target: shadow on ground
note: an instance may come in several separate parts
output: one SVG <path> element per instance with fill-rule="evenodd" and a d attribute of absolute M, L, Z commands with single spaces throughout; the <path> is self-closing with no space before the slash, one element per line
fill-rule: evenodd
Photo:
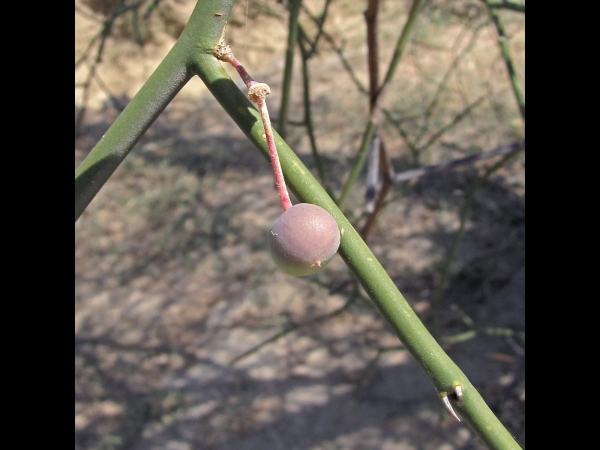
<path fill-rule="evenodd" d="M 361 290 L 353 289 L 350 275 L 339 256 L 313 278 L 293 278 L 277 271 L 266 250 L 266 232 L 281 211 L 269 165 L 221 113 L 210 113 L 210 104 L 194 105 L 176 101 L 166 110 L 76 223 L 76 318 L 75 335 L 76 401 L 75 440 L 77 449 L 235 449 L 476 449 L 485 448 L 466 426 L 450 419 L 440 408 L 434 389 L 415 362 L 400 346 Z M 524 443 L 524 342 L 518 334 L 524 330 L 524 200 L 509 183 L 522 169 L 517 161 L 486 183 L 476 196 L 458 257 L 451 267 L 451 278 L 438 307 L 442 337 L 471 333 L 466 340 L 446 345 L 448 352 L 481 391 L 485 399 L 518 439 Z M 431 327 L 433 311 L 431 300 L 448 247 L 458 227 L 458 214 L 466 191 L 480 173 L 474 167 L 422 179 L 384 210 L 369 244 L 420 317 Z M 231 366 L 234 357 L 293 325 L 303 323 L 341 308 L 351 298 L 352 304 L 335 317 L 297 329 Z M 109 125 L 91 115 L 77 147 L 80 160 Z M 353 205 L 360 204 L 362 192 L 359 187 Z M 350 166 L 352 157 L 334 163 Z M 312 167 L 308 152 L 302 158 Z"/>

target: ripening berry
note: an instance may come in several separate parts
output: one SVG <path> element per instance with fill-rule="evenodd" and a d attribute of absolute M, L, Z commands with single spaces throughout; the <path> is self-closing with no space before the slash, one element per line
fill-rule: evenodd
<path fill-rule="evenodd" d="M 271 229 L 269 236 L 269 246 L 272 257 L 277 266 L 289 274 L 297 276 L 305 276 L 316 272 L 334 256 L 338 249 L 340 242 L 340 234 L 338 226 L 334 218 L 322 208 L 316 205 L 304 203 L 300 203 L 289 208 L 276 220 Z"/>

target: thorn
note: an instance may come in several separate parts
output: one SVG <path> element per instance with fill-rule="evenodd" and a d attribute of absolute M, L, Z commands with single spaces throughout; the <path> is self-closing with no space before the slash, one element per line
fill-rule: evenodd
<path fill-rule="evenodd" d="M 448 396 L 446 392 L 444 392 L 440 394 L 440 398 L 444 404 L 446 408 L 451 414 L 454 417 L 460 422 L 461 421 L 460 419 L 455 412 L 449 400 Z"/>

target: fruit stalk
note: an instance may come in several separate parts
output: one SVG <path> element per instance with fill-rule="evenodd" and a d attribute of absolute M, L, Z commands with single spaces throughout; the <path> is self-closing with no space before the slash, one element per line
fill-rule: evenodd
<path fill-rule="evenodd" d="M 215 50 L 215 56 L 222 61 L 229 62 L 236 70 L 248 88 L 248 96 L 250 100 L 256 103 L 261 116 L 265 132 L 264 136 L 266 139 L 277 188 L 284 211 L 287 211 L 292 205 L 286 185 L 278 155 L 266 102 L 266 96 L 270 94 L 270 89 L 267 84 L 256 82 L 248 73 L 242 64 L 235 57 L 228 46 L 221 42 Z"/>
<path fill-rule="evenodd" d="M 284 210 L 285 211 L 289 209 L 292 205 L 286 185 L 278 155 L 275 143 L 268 112 L 265 99 L 260 99 L 256 102 L 261 115 L 261 116 L 265 130 L 265 135 L 267 142 L 270 157 L 274 173 L 276 185 Z"/>

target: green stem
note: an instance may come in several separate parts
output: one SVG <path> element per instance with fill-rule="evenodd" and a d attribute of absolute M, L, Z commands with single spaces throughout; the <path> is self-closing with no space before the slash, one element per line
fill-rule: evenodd
<path fill-rule="evenodd" d="M 288 185 L 300 200 L 321 206 L 333 215 L 337 222 L 341 232 L 340 254 L 393 330 L 430 378 L 438 393 L 449 392 L 456 381 L 463 386 L 463 402 L 454 407 L 491 449 L 519 449 L 520 447 L 491 411 L 475 388 L 430 334 L 406 301 L 377 259 L 338 207 L 283 139 L 275 132 L 275 138 L 282 167 Z M 230 78 L 214 56 L 197 52 L 194 63 L 194 69 L 215 97 L 253 144 L 268 158 L 268 147 L 263 136 L 263 126 L 258 112 Z"/>
<path fill-rule="evenodd" d="M 432 297 L 433 324 L 433 330 L 434 336 L 439 337 L 440 327 L 439 311 L 441 298 L 445 286 L 450 274 L 450 266 L 456 255 L 463 237 L 467 219 L 471 209 L 475 194 L 484 182 L 507 161 L 523 149 L 521 147 L 517 147 L 508 153 L 499 161 L 487 169 L 485 173 L 472 184 L 465 196 L 464 202 L 459 215 L 460 224 L 459 229 L 454 236 L 452 243 L 443 264 L 441 271 L 441 277 Z"/>
<path fill-rule="evenodd" d="M 176 94 L 191 77 L 179 59 L 167 56 L 138 93 L 131 101 L 102 138 L 78 168 L 75 175 L 75 219 L 76 221 L 87 206 L 144 133 Z"/>
<path fill-rule="evenodd" d="M 75 220 L 77 220 L 87 206 L 144 133 L 177 93 L 194 74 L 188 68 L 194 53 L 212 51 L 220 36 L 232 6 L 232 0 L 204 0 L 198 2 L 182 34 L 172 49 L 144 85 L 77 169 L 75 175 Z"/>
<path fill-rule="evenodd" d="M 445 92 L 447 84 L 450 79 L 452 74 L 457 70 L 459 63 L 473 48 L 476 42 L 480 32 L 483 26 L 478 26 L 473 32 L 467 44 L 458 54 L 450 64 L 438 86 L 428 106 L 425 110 L 422 126 L 418 132 L 415 141 L 420 142 L 426 133 L 429 131 L 430 119 L 439 102 L 443 92 Z M 457 37 L 453 49 L 459 43 L 462 38 L 462 34 Z"/>
<path fill-rule="evenodd" d="M 316 24 L 318 28 L 315 38 L 312 42 L 307 38 L 307 42 L 309 43 L 310 47 L 308 51 L 309 56 L 312 56 L 315 52 L 321 36 L 323 35 L 324 31 L 323 29 L 325 21 L 327 17 L 329 5 L 331 0 L 326 0 L 323 9 L 321 13 L 318 17 L 314 16 L 306 7 L 303 3 L 301 7 L 309 16 Z M 300 27 L 299 31 L 302 31 Z"/>
<path fill-rule="evenodd" d="M 342 208 L 349 193 L 363 167 L 366 158 L 368 146 L 377 121 L 374 117 L 377 110 L 379 110 L 378 104 L 384 90 L 393 76 L 407 42 L 408 37 L 413 27 L 423 0 L 414 0 L 406 22 L 396 45 L 395 51 L 385 76 L 384 80 L 377 90 L 376 94 L 370 97 L 370 115 L 366 130 L 363 134 L 363 139 L 354 165 L 347 181 L 343 188 L 337 205 Z"/>
<path fill-rule="evenodd" d="M 499 0 L 498 2 L 489 0 L 487 2 L 490 7 L 497 9 L 506 9 L 511 10 L 516 12 L 525 13 L 525 4 L 518 3 L 505 0 Z"/>
<path fill-rule="evenodd" d="M 378 92 L 378 99 L 380 98 L 383 91 L 392 78 L 408 41 L 408 37 L 413 28 L 415 22 L 424 0 L 413 0 L 407 21 L 405 24 L 400 36 L 397 42 L 395 50 L 389 65 L 388 70 L 381 85 L 380 86 Z"/>
<path fill-rule="evenodd" d="M 234 358 L 229 364 L 231 366 L 243 359 L 255 353 L 266 346 L 295 331 L 313 324 L 324 322 L 338 316 L 348 309 L 356 301 L 356 288 L 355 291 L 349 298 L 344 305 L 330 313 L 315 317 L 302 323 L 293 323 L 271 337 L 249 349 Z"/>
<path fill-rule="evenodd" d="M 287 125 L 293 67 L 294 54 L 294 50 L 298 37 L 298 18 L 302 0 L 290 0 L 290 11 L 288 29 L 288 36 L 285 61 L 284 75 L 282 85 L 282 92 L 281 105 L 279 113 L 278 128 L 279 132 L 282 137 L 286 137 L 286 131 Z"/>
<path fill-rule="evenodd" d="M 498 36 L 498 41 L 503 59 L 504 59 L 509 76 L 512 88 L 514 94 L 523 120 L 525 121 L 525 102 L 524 95 L 520 86 L 514 65 L 510 53 L 508 39 L 501 21 L 494 7 L 496 5 L 488 0 L 484 0 L 484 1 L 488 7 L 489 13 L 497 30 Z"/>
<path fill-rule="evenodd" d="M 211 92 L 253 144 L 269 159 L 269 150 L 263 134 L 263 126 L 260 114 L 230 78 L 212 53 L 232 8 L 233 0 L 201 0 L 197 4 L 186 28 L 169 54 L 76 172 L 76 219 L 144 132 L 193 73 L 199 75 Z M 373 254 L 331 198 L 280 136 L 274 133 L 284 175 L 289 185 L 300 200 L 321 206 L 333 215 L 341 231 L 340 254 L 395 333 L 430 378 L 438 394 L 450 392 L 456 382 L 463 387 L 463 401 L 453 406 L 489 447 L 495 449 L 520 449 L 518 445 L 492 412 L 474 387 L 428 332 Z"/>
<path fill-rule="evenodd" d="M 436 132 L 423 144 L 417 147 L 416 152 L 420 154 L 424 151 L 430 147 L 448 131 L 455 127 L 455 126 L 471 113 L 471 111 L 479 105 L 486 97 L 481 97 L 474 102 L 470 104 L 463 110 L 454 117 L 451 122 L 446 125 L 442 127 Z"/>
<path fill-rule="evenodd" d="M 327 192 L 331 195 L 332 193 L 328 187 L 329 185 L 324 170 L 321 158 L 317 148 L 312 119 L 312 115 L 310 97 L 310 79 L 308 67 L 309 50 L 305 48 L 304 44 L 300 39 L 298 43 L 300 47 L 302 59 L 303 92 L 304 110 L 304 120 L 311 148 L 313 158 L 321 182 L 324 186 Z"/>
<path fill-rule="evenodd" d="M 338 203 L 338 208 L 343 209 L 346 200 L 352 187 L 356 181 L 363 167 L 368 152 L 367 151 L 369 147 L 375 127 L 375 121 L 370 120 L 364 133 L 355 163 L 343 188 Z"/>

